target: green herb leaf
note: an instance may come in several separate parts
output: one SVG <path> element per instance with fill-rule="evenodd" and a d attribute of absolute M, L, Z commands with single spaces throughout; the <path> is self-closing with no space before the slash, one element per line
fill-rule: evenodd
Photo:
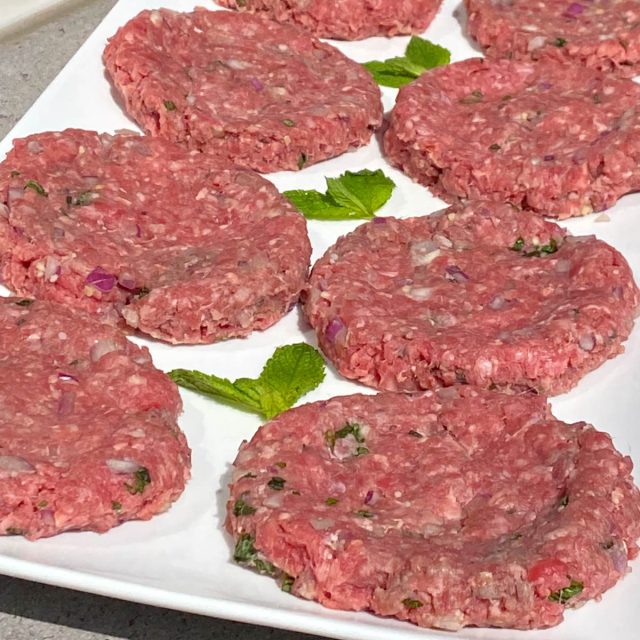
<path fill-rule="evenodd" d="M 67 196 L 66 202 L 70 206 L 84 206 L 89 204 L 93 202 L 98 193 L 91 191 L 84 191 L 79 193 L 74 199 L 72 196 Z"/>
<path fill-rule="evenodd" d="M 373 518 L 374 514 L 370 511 L 366 510 L 359 510 L 354 513 L 359 516 L 365 518 Z"/>
<path fill-rule="evenodd" d="M 304 167 L 308 159 L 308 157 L 303 151 L 299 156 L 298 160 L 297 165 L 300 170 Z"/>
<path fill-rule="evenodd" d="M 278 476 L 274 476 L 268 481 L 267 486 L 274 490 L 279 491 L 283 489 L 286 482 L 284 478 Z"/>
<path fill-rule="evenodd" d="M 294 206 L 308 219 L 333 220 L 356 219 L 362 217 L 347 209 L 336 204 L 335 201 L 326 195 L 314 190 L 290 190 L 283 193 L 284 196 L 291 201 Z"/>
<path fill-rule="evenodd" d="M 584 586 L 581 581 L 571 580 L 570 585 L 562 589 L 552 592 L 548 597 L 549 600 L 560 604 L 564 604 L 571 598 L 577 595 L 583 591 Z"/>
<path fill-rule="evenodd" d="M 560 500 L 560 503 L 559 503 L 561 507 L 566 507 L 569 503 L 569 498 L 568 494 L 564 494 Z"/>
<path fill-rule="evenodd" d="M 523 238 L 522 237 L 518 237 L 514 244 L 511 248 L 511 250 L 516 251 L 520 251 L 524 248 L 525 244 L 525 242 Z"/>
<path fill-rule="evenodd" d="M 369 219 L 388 201 L 396 184 L 380 170 L 363 169 L 357 172 L 347 171 L 336 178 L 326 178 L 327 192 L 323 194 L 314 190 L 297 190 L 287 191 L 283 193 L 306 218 L 324 220 Z"/>
<path fill-rule="evenodd" d="M 287 574 L 284 574 L 282 579 L 281 586 L 282 591 L 287 593 L 291 593 L 295 578 Z"/>
<path fill-rule="evenodd" d="M 10 173 L 10 177 L 12 178 L 17 177 L 21 175 L 20 171 L 14 170 L 13 169 Z"/>
<path fill-rule="evenodd" d="M 236 544 L 234 551 L 234 560 L 239 563 L 248 563 L 253 561 L 257 553 L 254 546 L 254 539 L 252 535 L 245 533 L 240 536 Z"/>
<path fill-rule="evenodd" d="M 41 184 L 34 180 L 28 180 L 24 186 L 24 190 L 30 189 L 34 190 L 37 194 L 41 196 L 48 197 L 48 193 Z"/>
<path fill-rule="evenodd" d="M 416 36 L 412 36 L 407 47 L 405 55 L 414 64 L 419 65 L 425 69 L 429 69 L 450 64 L 451 55 L 450 51 L 446 48 Z"/>
<path fill-rule="evenodd" d="M 409 598 L 405 598 L 402 602 L 403 605 L 409 609 L 415 609 L 419 608 L 423 606 L 423 604 L 420 600 Z"/>
<path fill-rule="evenodd" d="M 233 513 L 236 517 L 253 515 L 257 509 L 246 502 L 241 497 L 235 501 L 233 509 Z"/>
<path fill-rule="evenodd" d="M 118 511 L 122 510 L 122 504 L 118 501 L 112 501 L 112 508 L 114 511 Z"/>
<path fill-rule="evenodd" d="M 500 150 L 502 146 L 496 143 L 493 143 L 493 144 L 489 146 L 489 150 L 493 151 L 495 152 Z"/>
<path fill-rule="evenodd" d="M 271 575 L 275 575 L 279 570 L 271 563 L 258 557 L 258 553 L 254 545 L 255 539 L 253 535 L 244 532 L 238 539 L 234 551 L 234 560 L 239 563 L 254 567 L 261 573 Z"/>
<path fill-rule="evenodd" d="M 293 127 L 295 126 L 295 122 L 292 119 L 286 118 L 282 120 L 282 124 L 288 127 Z"/>
<path fill-rule="evenodd" d="M 176 108 L 176 104 L 173 101 L 169 100 L 164 100 L 163 103 L 167 111 L 175 111 L 177 107 Z"/>
<path fill-rule="evenodd" d="M 331 198 L 340 206 L 360 214 L 364 218 L 369 218 L 388 201 L 396 184 L 380 170 L 373 171 L 366 169 L 356 172 L 347 171 L 338 178 L 326 178 L 327 188 L 327 195 Z"/>
<path fill-rule="evenodd" d="M 379 85 L 397 88 L 401 87 L 411 82 L 429 69 L 445 65 L 450 62 L 451 55 L 449 50 L 422 38 L 413 35 L 406 49 L 405 56 L 390 58 L 383 61 L 371 61 L 364 63 L 365 68 L 370 72 L 374 79 Z"/>
<path fill-rule="evenodd" d="M 565 46 L 567 44 L 567 40 L 561 37 L 559 37 L 555 39 L 553 43 L 555 46 L 560 48 Z"/>
<path fill-rule="evenodd" d="M 246 410 L 260 414 L 269 419 L 289 408 L 302 396 L 314 389 L 321 383 L 325 375 L 324 361 L 317 350 L 304 343 L 298 343 L 277 348 L 257 379 L 241 378 L 233 382 L 227 379 L 198 371 L 178 369 L 172 371 L 168 374 L 178 385 L 217 399 L 229 402 Z"/>
<path fill-rule="evenodd" d="M 28 307 L 32 305 L 35 301 L 34 299 L 30 299 L 27 298 L 16 301 L 15 304 L 22 307 Z"/>
<path fill-rule="evenodd" d="M 425 436 L 419 432 L 414 430 L 411 430 L 407 433 L 413 437 L 418 438 L 422 438 Z"/>
<path fill-rule="evenodd" d="M 332 497 L 328 497 L 325 502 L 327 506 L 333 506 L 337 504 L 339 502 L 337 498 Z"/>
<path fill-rule="evenodd" d="M 138 494 L 142 494 L 147 486 L 151 481 L 150 475 L 146 467 L 142 467 L 134 473 L 134 480 L 133 484 L 124 483 L 128 492 L 133 495 Z"/>

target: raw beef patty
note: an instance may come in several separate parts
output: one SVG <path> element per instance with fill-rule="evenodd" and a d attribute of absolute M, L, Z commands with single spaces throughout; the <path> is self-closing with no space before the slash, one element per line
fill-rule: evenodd
<path fill-rule="evenodd" d="M 353 395 L 310 404 L 288 411 L 259 429 L 250 442 L 243 445 L 235 461 L 226 524 L 236 541 L 235 559 L 279 578 L 285 590 L 332 608 L 369 611 L 410 621 L 418 625 L 453 630 L 469 625 L 523 628 L 547 627 L 561 622 L 566 607 L 575 607 L 599 596 L 626 574 L 628 559 L 637 556 L 636 538 L 640 535 L 640 495 L 631 478 L 632 461 L 616 451 L 609 436 L 584 423 L 569 425 L 554 419 L 544 398 L 506 395 L 459 386 L 415 396 L 388 393 L 375 396 Z"/>
<path fill-rule="evenodd" d="M 220 5 L 241 11 L 264 12 L 271 18 L 281 23 L 297 24 L 320 37 L 348 40 L 354 40 L 377 36 L 391 36 L 423 32 L 429 25 L 440 7 L 441 0 L 381 0 L 374 2 L 369 0 L 216 0 Z"/>
<path fill-rule="evenodd" d="M 632 328 L 639 295 L 628 264 L 617 250 L 591 236 L 573 237 L 554 224 L 506 205 L 477 203 L 466 207 L 455 206 L 432 215 L 407 219 L 377 218 L 338 240 L 314 266 L 306 294 L 305 314 L 318 336 L 319 346 L 344 376 L 383 390 L 412 391 L 463 382 L 486 388 L 533 389 L 556 395 L 573 387 L 583 375 L 622 351 L 622 345 Z"/>
<path fill-rule="evenodd" d="M 581 66 L 546 60 L 535 63 L 504 60 L 489 61 L 473 58 L 431 71 L 400 90 L 384 140 L 387 158 L 414 179 L 430 187 L 435 194 L 451 202 L 457 199 L 490 198 L 559 218 L 582 215 L 612 206 L 622 195 L 640 188 L 640 86 L 630 80 L 607 75 Z"/>
<path fill-rule="evenodd" d="M 167 509 L 182 492 L 190 474 L 190 451 L 176 420 L 182 404 L 176 387 L 166 375 L 154 368 L 148 351 L 129 342 L 122 333 L 82 313 L 73 312 L 56 303 L 15 298 L 0 299 L 0 511 L 0 535 L 16 534 L 35 539 L 70 530 L 89 530 L 103 532 L 129 519 L 147 519 Z"/>
<path fill-rule="evenodd" d="M 268 327 L 282 317 L 297 299 L 307 274 L 310 252 L 305 220 L 273 186 L 257 174 L 244 170 L 221 168 L 199 153 L 160 139 L 132 134 L 111 135 L 79 130 L 69 130 L 59 133 L 41 133 L 14 142 L 14 147 L 0 167 L 0 257 L 5 284 L 20 294 L 52 299 L 114 318 L 153 336 L 172 343 L 208 343 Z"/>
<path fill-rule="evenodd" d="M 148 132 L 207 151 L 210 155 L 264 172 L 288 169 L 296 170 L 367 143 L 382 119 L 380 91 L 368 72 L 359 64 L 349 59 L 332 46 L 322 43 L 303 30 L 271 21 L 262 16 L 224 11 L 201 10 L 190 13 L 178 13 L 168 10 L 144 11 L 121 28 L 110 41 L 104 53 L 105 65 L 131 116 Z"/>
<path fill-rule="evenodd" d="M 560 61 L 577 61 L 589 67 L 606 71 L 614 71 L 625 76 L 635 76 L 640 70 L 640 3 L 636 0 L 586 0 L 582 2 L 571 2 L 567 0 L 544 0 L 533 3 L 529 0 L 465 0 L 468 17 L 467 27 L 470 35 L 478 41 L 488 57 L 512 57 L 518 59 L 540 59 L 548 57 Z"/>

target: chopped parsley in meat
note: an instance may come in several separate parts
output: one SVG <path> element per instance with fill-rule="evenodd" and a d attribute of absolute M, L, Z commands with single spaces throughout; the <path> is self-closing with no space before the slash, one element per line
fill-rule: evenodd
<path fill-rule="evenodd" d="M 419 600 L 411 598 L 405 598 L 402 602 L 402 603 L 406 608 L 411 609 L 415 609 L 419 608 L 423 606 L 423 603 Z"/>
<path fill-rule="evenodd" d="M 138 494 L 142 494 L 147 486 L 151 481 L 150 475 L 148 471 L 145 467 L 142 467 L 134 473 L 134 480 L 132 484 L 126 483 L 125 482 L 125 486 L 128 492 L 133 495 Z"/>
<path fill-rule="evenodd" d="M 562 589 L 553 592 L 547 597 L 551 601 L 560 604 L 565 604 L 568 600 L 582 592 L 584 587 L 583 582 L 572 579 L 570 585 Z"/>
<path fill-rule="evenodd" d="M 30 189 L 34 191 L 41 196 L 48 197 L 48 193 L 41 184 L 34 180 L 28 180 L 24 186 L 24 190 Z"/>
<path fill-rule="evenodd" d="M 279 491 L 283 489 L 286 482 L 284 478 L 277 476 L 273 476 L 267 484 L 271 489 Z"/>
<path fill-rule="evenodd" d="M 252 515 L 256 512 L 256 508 L 247 503 L 244 499 L 240 498 L 235 501 L 233 509 L 233 513 L 236 517 Z"/>

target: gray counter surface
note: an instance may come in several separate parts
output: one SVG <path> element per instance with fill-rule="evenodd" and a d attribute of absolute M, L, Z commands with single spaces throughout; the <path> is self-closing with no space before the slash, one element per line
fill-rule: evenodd
<path fill-rule="evenodd" d="M 297 640 L 312 640 L 311 636 L 278 630 L 235 623 L 110 599 L 0 576 L 0 640 Z M 72 5 L 66 12 L 28 30 L 0 40 L 0 138 L 4 137 L 94 29 L 114 4 L 116 0 L 95 0 Z"/>

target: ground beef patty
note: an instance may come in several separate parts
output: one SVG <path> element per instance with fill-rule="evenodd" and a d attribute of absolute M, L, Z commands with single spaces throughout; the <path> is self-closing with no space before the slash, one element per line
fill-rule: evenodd
<path fill-rule="evenodd" d="M 573 237 L 555 224 L 505 205 L 476 203 L 468 207 L 455 206 L 432 215 L 407 219 L 377 218 L 338 240 L 314 266 L 306 294 L 305 312 L 323 351 L 344 376 L 383 390 L 412 391 L 463 382 L 486 388 L 531 389 L 554 394 L 569 390 L 586 373 L 623 351 L 621 344 L 631 331 L 639 296 L 630 268 L 619 251 L 591 236 Z"/>
<path fill-rule="evenodd" d="M 110 135 L 69 129 L 61 133 L 41 133 L 17 141 L 0 168 L 0 207 L 5 208 L 0 220 L 0 257 L 5 284 L 20 294 L 56 300 L 97 313 L 111 315 L 156 338 L 175 343 L 208 343 L 272 326 L 294 304 L 306 278 L 311 251 L 304 219 L 270 183 L 250 171 L 218 168 L 202 154 L 160 139 L 132 134 Z"/>
<path fill-rule="evenodd" d="M 122 333 L 79 312 L 73 312 L 56 303 L 15 298 L 0 299 L 0 521 L 0 534 L 20 534 L 32 540 L 70 530 L 104 531 L 129 519 L 147 519 L 165 510 L 182 492 L 190 473 L 190 450 L 175 420 L 182 406 L 177 389 L 166 375 L 154 368 L 148 351 L 129 342 Z"/>
<path fill-rule="evenodd" d="M 229 8 L 252 12 L 264 12 L 271 18 L 279 22 L 299 25 L 320 37 L 354 40 L 377 36 L 393 36 L 403 34 L 420 33 L 429 26 L 440 6 L 441 0 L 356 0 L 216 0 L 218 4 Z"/>
<path fill-rule="evenodd" d="M 380 91 L 368 72 L 360 65 L 297 27 L 280 25 L 261 16 L 199 9 L 192 13 L 178 13 L 168 10 L 144 11 L 121 28 L 110 41 L 104 53 L 106 67 L 129 112 L 147 132 L 205 150 L 213 156 L 261 171 L 294 170 L 337 155 L 366 143 L 383 118 Z"/>
<path fill-rule="evenodd" d="M 640 87 L 631 80 L 609 76 L 577 65 L 559 64 L 549 60 L 533 63 L 504 60 L 488 62 L 476 57 L 428 72 L 400 91 L 384 141 L 385 152 L 390 161 L 445 200 L 486 197 L 515 204 L 546 215 L 562 218 L 590 213 L 611 206 L 624 194 L 640 188 Z"/>
<path fill-rule="evenodd" d="M 609 436 L 584 423 L 569 425 L 554 419 L 544 398 L 506 395 L 459 386 L 420 395 L 384 394 L 375 396 L 353 395 L 305 405 L 287 412 L 261 428 L 235 459 L 226 526 L 237 542 L 235 559 L 282 578 L 284 589 L 332 608 L 370 611 L 428 626 L 454 630 L 467 625 L 530 628 L 552 626 L 562 621 L 564 609 L 598 597 L 626 573 L 628 559 L 637 556 L 636 538 L 640 535 L 640 495 L 631 478 L 632 461 L 615 450 Z"/>
<path fill-rule="evenodd" d="M 534 3 L 527 0 L 465 0 L 468 17 L 467 27 L 470 35 L 478 41 L 488 57 L 510 57 L 535 60 L 547 57 L 557 60 L 576 60 L 591 68 L 607 71 L 613 70 L 625 76 L 632 76 L 640 72 L 640 3 L 636 0 L 589 0 L 580 3 L 567 0 L 544 0 Z"/>

